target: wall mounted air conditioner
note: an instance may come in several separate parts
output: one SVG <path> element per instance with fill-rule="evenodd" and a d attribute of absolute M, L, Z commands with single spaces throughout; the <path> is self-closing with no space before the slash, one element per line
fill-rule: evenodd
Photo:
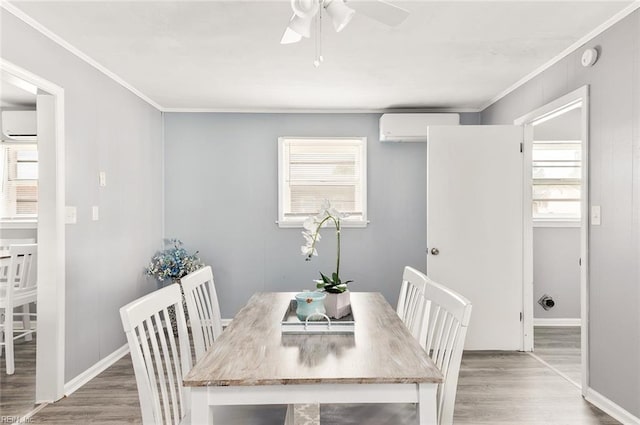
<path fill-rule="evenodd" d="M 429 125 L 459 125 L 459 114 L 453 113 L 388 113 L 382 115 L 379 122 L 380 134 L 380 141 L 385 142 L 426 142 L 428 129 Z"/>
<path fill-rule="evenodd" d="M 37 120 L 36 111 L 2 111 L 1 115 L 2 125 L 2 139 L 9 141 L 37 141 Z"/>

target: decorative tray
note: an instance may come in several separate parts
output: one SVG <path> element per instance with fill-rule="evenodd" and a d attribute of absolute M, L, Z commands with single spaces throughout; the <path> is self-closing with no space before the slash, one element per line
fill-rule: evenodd
<path fill-rule="evenodd" d="M 322 320 L 311 320 L 303 321 L 299 320 L 296 314 L 297 303 L 295 299 L 292 299 L 285 313 L 281 322 L 281 332 L 284 334 L 353 334 L 355 330 L 355 319 L 352 311 L 348 315 L 338 319 L 331 319 L 324 315 L 319 315 L 313 318 Z"/>

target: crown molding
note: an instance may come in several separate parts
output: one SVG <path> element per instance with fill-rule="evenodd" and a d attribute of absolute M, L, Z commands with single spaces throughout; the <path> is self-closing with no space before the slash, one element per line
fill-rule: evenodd
<path fill-rule="evenodd" d="M 20 20 L 45 36 L 60 46 L 81 59 L 119 84 L 147 103 L 160 111 L 164 108 L 113 72 L 108 69 L 92 58 L 50 30 L 17 7 L 5 0 L 0 0 L 0 7 L 13 15 Z"/>
<path fill-rule="evenodd" d="M 530 73 L 491 99 L 479 108 L 481 112 L 517 89 L 577 50 L 590 41 L 632 13 L 640 7 L 640 0 L 636 0 L 590 32 L 571 45 L 552 59 Z"/>
<path fill-rule="evenodd" d="M 301 114 L 370 114 L 377 113 L 381 114 L 386 113 L 477 113 L 482 111 L 478 108 L 401 108 L 395 109 L 391 108 L 379 109 L 300 109 L 274 108 L 251 109 L 235 108 L 165 108 L 161 111 L 168 113 L 250 113 L 261 114 L 278 113 Z"/>

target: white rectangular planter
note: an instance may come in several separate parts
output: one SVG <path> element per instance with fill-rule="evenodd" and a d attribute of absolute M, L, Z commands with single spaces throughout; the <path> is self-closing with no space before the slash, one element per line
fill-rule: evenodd
<path fill-rule="evenodd" d="M 325 305 L 326 313 L 329 317 L 334 319 L 338 319 L 347 315 L 351 312 L 350 299 L 350 291 L 344 291 L 346 292 L 336 294 L 332 293 L 326 293 Z"/>

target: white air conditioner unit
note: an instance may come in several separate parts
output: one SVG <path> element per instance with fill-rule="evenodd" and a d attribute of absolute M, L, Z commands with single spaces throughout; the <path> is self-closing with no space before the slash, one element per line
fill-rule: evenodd
<path fill-rule="evenodd" d="M 2 111 L 1 117 L 2 123 L 2 136 L 3 140 L 12 141 L 37 141 L 37 120 L 36 111 Z"/>
<path fill-rule="evenodd" d="M 382 115 L 379 122 L 380 134 L 380 141 L 385 142 L 427 142 L 428 127 L 434 125 L 459 125 L 459 114 L 455 113 L 388 113 Z"/>

